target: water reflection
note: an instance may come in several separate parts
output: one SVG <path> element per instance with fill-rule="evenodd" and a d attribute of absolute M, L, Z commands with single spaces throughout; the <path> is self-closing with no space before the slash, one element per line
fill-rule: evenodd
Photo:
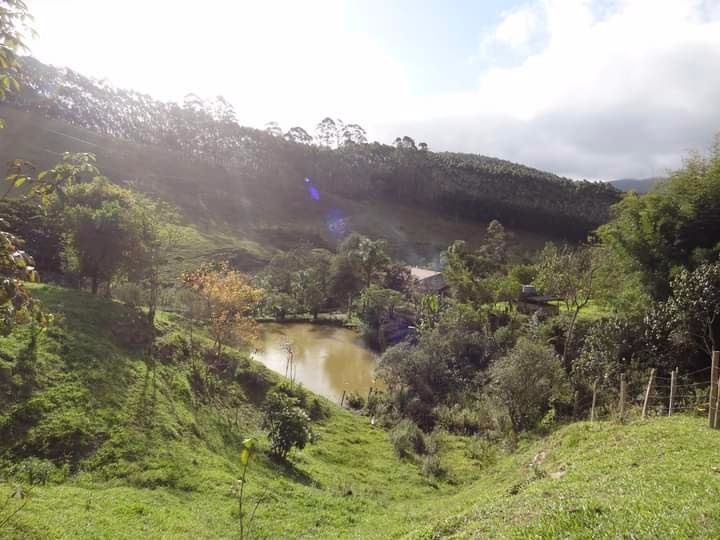
<path fill-rule="evenodd" d="M 287 352 L 284 345 L 291 341 L 296 369 L 296 380 L 315 392 L 335 401 L 339 401 L 343 391 L 355 391 L 365 396 L 371 386 L 380 387 L 381 383 L 374 379 L 377 357 L 365 347 L 361 339 L 352 331 L 344 328 L 303 323 L 283 324 L 270 323 L 261 325 L 261 346 L 254 357 L 271 369 L 284 375 L 287 361 Z"/>

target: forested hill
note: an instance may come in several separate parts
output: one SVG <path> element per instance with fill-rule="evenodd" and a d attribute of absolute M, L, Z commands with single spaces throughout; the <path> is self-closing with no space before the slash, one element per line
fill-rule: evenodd
<path fill-rule="evenodd" d="M 603 183 L 577 182 L 507 161 L 471 154 L 437 153 L 405 136 L 396 140 L 395 146 L 367 142 L 363 128 L 355 124 L 343 124 L 327 118 L 318 125 L 315 138 L 299 125 L 284 132 L 274 123 L 264 131 L 240 126 L 242 113 L 220 97 L 210 102 L 189 95 L 183 104 L 163 103 L 136 92 L 117 89 L 69 70 L 47 66 L 31 58 L 25 58 L 22 91 L 9 100 L 11 106 L 90 130 L 104 136 L 160 149 L 191 161 L 224 171 L 223 181 L 211 186 L 213 175 L 201 175 L 195 183 L 178 181 L 177 185 L 165 184 L 162 194 L 189 212 L 210 212 L 214 218 L 232 222 L 242 208 L 228 202 L 242 199 L 248 207 L 248 186 L 257 191 L 251 196 L 273 198 L 273 203 L 296 213 L 298 200 L 313 204 L 307 194 L 310 187 L 314 199 L 331 195 L 359 201 L 391 201 L 455 219 L 484 222 L 494 218 L 512 228 L 582 240 L 588 232 L 607 220 L 610 205 L 619 200 L 619 191 Z M 215 200 L 206 197 L 199 208 L 193 189 L 215 193 Z M 144 188 L 142 175 L 135 175 L 140 188 Z"/>

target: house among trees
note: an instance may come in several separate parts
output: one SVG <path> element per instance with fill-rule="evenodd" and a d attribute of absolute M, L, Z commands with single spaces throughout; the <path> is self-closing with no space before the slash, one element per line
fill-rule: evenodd
<path fill-rule="evenodd" d="M 559 309 L 558 305 L 549 303 L 562 300 L 561 297 L 550 295 L 542 295 L 533 285 L 523 285 L 520 295 L 517 301 L 517 309 L 522 313 L 529 315 L 539 312 L 543 315 L 555 315 L 559 314 Z"/>
<path fill-rule="evenodd" d="M 447 283 L 442 273 L 434 270 L 427 269 L 416 267 L 409 267 L 410 272 L 412 279 L 416 281 L 419 289 L 425 293 L 444 294 L 448 287 Z"/>

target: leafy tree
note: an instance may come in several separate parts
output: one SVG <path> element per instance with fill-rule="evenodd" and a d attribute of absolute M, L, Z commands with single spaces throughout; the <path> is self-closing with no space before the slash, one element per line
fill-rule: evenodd
<path fill-rule="evenodd" d="M 490 303 L 493 299 L 491 284 L 485 281 L 497 271 L 497 265 L 485 256 L 468 252 L 465 241 L 454 241 L 442 255 L 446 265 L 443 272 L 448 284 L 451 288 L 454 296 L 459 302 L 464 303 L 470 302 L 477 306 Z"/>
<path fill-rule="evenodd" d="M 65 223 L 69 249 L 77 261 L 77 268 L 81 276 L 90 278 L 92 294 L 97 294 L 99 285 L 104 282 L 108 285 L 123 272 L 127 273 L 142 256 L 143 222 L 145 199 L 137 194 L 113 184 L 103 178 L 97 178 L 88 183 L 72 185 L 66 190 L 64 207 Z"/>
<path fill-rule="evenodd" d="M 702 264 L 694 270 L 682 269 L 676 277 L 671 281 L 671 296 L 663 306 L 669 317 L 673 329 L 672 334 L 677 342 L 688 342 L 702 350 L 709 356 L 720 347 L 720 262 L 709 264 Z"/>
<path fill-rule="evenodd" d="M 207 325 L 208 330 L 214 341 L 214 347 L 217 359 L 221 358 L 223 347 L 231 341 L 243 345 L 252 343 L 256 337 L 257 325 L 252 315 L 262 300 L 262 291 L 252 286 L 248 277 L 241 273 L 230 268 L 227 263 L 221 263 L 215 267 L 205 264 L 197 270 L 183 274 L 181 281 L 184 287 L 193 293 L 190 308 L 193 318 Z"/>
<path fill-rule="evenodd" d="M 559 296 L 565 304 L 568 311 L 572 314 L 567 328 L 562 357 L 563 362 L 568 370 L 570 366 L 568 357 L 578 316 L 582 309 L 586 307 L 593 296 L 596 286 L 595 277 L 597 266 L 593 250 L 588 246 L 582 246 L 576 249 L 572 249 L 566 245 L 558 249 L 554 244 L 548 243 L 542 251 L 538 265 L 538 273 L 535 282 L 546 294 Z"/>
<path fill-rule="evenodd" d="M 349 315 L 352 305 L 352 299 L 359 293 L 362 288 L 362 281 L 358 270 L 349 256 L 341 254 L 334 257 L 331 263 L 329 287 L 330 296 L 340 305 L 346 304 Z"/>
<path fill-rule="evenodd" d="M 560 361 L 553 351 L 547 346 L 535 343 L 523 336 L 509 354 L 498 360 L 491 368 L 490 375 L 492 382 L 491 393 L 506 409 L 512 428 L 516 432 L 535 427 L 556 401 L 568 400 L 569 386 Z"/>
<path fill-rule="evenodd" d="M 599 229 L 599 235 L 604 244 L 613 250 L 618 261 L 631 270 L 640 270 L 643 283 L 653 297 L 662 300 L 669 296 L 672 277 L 681 268 L 693 269 L 703 263 L 715 260 L 720 250 L 718 239 L 720 235 L 720 141 L 716 141 L 708 156 L 692 155 L 686 161 L 684 167 L 677 171 L 666 181 L 660 183 L 648 194 L 641 196 L 631 193 L 614 207 L 614 219 Z"/>
<path fill-rule="evenodd" d="M 34 34 L 30 27 L 33 19 L 24 0 L 1 0 L 0 5 L 0 101 L 4 101 L 9 91 L 20 92 L 20 85 L 18 78 L 21 70 L 19 53 L 27 49 L 24 43 L 25 34 L 29 32 Z M 4 127 L 4 122 L 0 118 L 0 128 Z"/>
<path fill-rule="evenodd" d="M 316 127 L 316 139 L 320 145 L 330 148 L 334 147 L 336 145 L 337 137 L 337 126 L 334 120 L 329 117 L 325 117 Z"/>
<path fill-rule="evenodd" d="M 413 342 L 406 341 L 387 349 L 381 358 L 380 369 L 395 407 L 403 415 L 409 416 L 424 428 L 431 429 L 436 419 L 434 409 L 439 405 L 457 403 L 465 399 L 467 393 L 477 390 L 480 383 L 479 378 L 497 352 L 496 345 L 487 316 L 467 305 L 454 305 L 437 314 L 435 324 L 423 326 Z"/>
<path fill-rule="evenodd" d="M 307 268 L 295 272 L 293 279 L 292 290 L 298 304 L 305 311 L 310 312 L 316 320 L 320 310 L 328 300 L 328 294 L 330 286 L 330 276 L 331 254 L 324 250 L 313 250 L 309 257 Z"/>
<path fill-rule="evenodd" d="M 412 282 L 410 269 L 404 264 L 396 262 L 390 262 L 386 267 L 383 282 L 383 286 L 388 289 L 392 289 L 403 293 L 407 292 L 410 287 Z"/>
<path fill-rule="evenodd" d="M 353 265 L 356 267 L 365 287 L 369 287 L 375 280 L 380 278 L 390 262 L 385 250 L 386 246 L 384 240 L 372 240 L 356 233 L 353 233 L 344 240 L 339 247 L 338 251 L 340 255 L 344 255 L 348 257 Z"/>
<path fill-rule="evenodd" d="M 282 130 L 279 124 L 274 121 L 272 121 L 265 124 L 265 131 L 269 134 L 275 137 L 279 138 L 283 136 Z"/>
<path fill-rule="evenodd" d="M 504 265 L 507 261 L 508 249 L 507 234 L 504 228 L 500 222 L 496 220 L 492 220 L 488 225 L 485 238 L 483 239 L 483 243 L 479 251 L 480 254 L 485 256 L 499 265 Z"/>
<path fill-rule="evenodd" d="M 130 271 L 131 277 L 139 277 L 147 291 L 148 321 L 151 327 L 154 323 L 162 284 L 162 271 L 170 261 L 170 255 L 182 237 L 180 230 L 175 225 L 177 221 L 177 213 L 167 205 L 148 200 L 141 209 L 140 236 L 142 242 L 140 256 L 136 261 L 136 267 Z M 140 276 L 132 276 L 136 273 Z"/>
<path fill-rule="evenodd" d="M 296 398 L 289 396 L 281 392 L 275 391 L 268 394 L 264 407 L 263 427 L 268 430 L 268 438 L 270 442 L 270 452 L 280 459 L 285 460 L 293 447 L 303 449 L 307 443 L 312 441 L 313 436 L 310 426 L 310 420 L 306 412 L 299 406 Z"/>
<path fill-rule="evenodd" d="M 363 144 L 367 143 L 367 135 L 364 129 L 360 125 L 356 124 L 349 124 L 344 126 L 342 133 L 343 145 L 346 146 L 356 144 Z"/>
<path fill-rule="evenodd" d="M 359 318 L 366 326 L 377 338 L 378 343 L 382 349 L 385 344 L 384 329 L 384 325 L 390 321 L 394 316 L 395 309 L 398 308 L 403 300 L 402 294 L 397 291 L 382 288 L 377 285 L 372 285 L 363 290 L 356 302 L 356 311 Z"/>
<path fill-rule="evenodd" d="M 299 126 L 295 126 L 290 128 L 284 136 L 285 139 L 292 142 L 309 145 L 313 143 L 313 139 L 311 135 L 308 134 L 306 130 Z"/>

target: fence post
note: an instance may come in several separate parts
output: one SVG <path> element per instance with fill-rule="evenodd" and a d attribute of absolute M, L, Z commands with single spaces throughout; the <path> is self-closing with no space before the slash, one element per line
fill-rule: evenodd
<path fill-rule="evenodd" d="M 620 373 L 620 389 L 619 412 L 619 416 L 621 421 L 625 420 L 624 419 L 625 405 L 626 383 L 625 378 L 625 373 Z"/>
<path fill-rule="evenodd" d="M 715 423 L 717 404 L 717 396 L 718 390 L 717 386 L 718 372 L 718 366 L 720 359 L 720 351 L 713 351 L 712 354 L 711 364 L 710 385 L 709 407 L 708 420 L 710 428 L 715 428 Z"/>
<path fill-rule="evenodd" d="M 715 415 L 713 425 L 714 430 L 719 428 L 720 414 L 720 378 L 719 376 L 716 385 L 716 393 L 717 395 L 715 409 Z"/>
<path fill-rule="evenodd" d="M 597 396 L 597 379 L 596 379 L 593 384 L 593 392 L 591 409 L 590 418 L 590 423 L 594 422 L 595 418 L 596 394 Z"/>
<path fill-rule="evenodd" d="M 346 393 L 346 392 L 344 389 L 342 395 L 340 405 L 341 408 L 343 405 Z"/>
<path fill-rule="evenodd" d="M 678 368 L 676 366 L 675 370 L 671 371 L 671 377 L 670 392 L 668 412 L 668 416 L 671 416 L 673 412 L 675 393 L 676 389 L 677 375 Z"/>
<path fill-rule="evenodd" d="M 366 402 L 369 403 L 374 390 L 373 387 L 370 387 L 367 398 Z"/>
<path fill-rule="evenodd" d="M 650 374 L 643 404 L 642 415 L 642 419 L 646 418 L 647 414 L 647 408 L 652 387 L 654 380 L 655 372 L 655 368 L 652 368 Z"/>

